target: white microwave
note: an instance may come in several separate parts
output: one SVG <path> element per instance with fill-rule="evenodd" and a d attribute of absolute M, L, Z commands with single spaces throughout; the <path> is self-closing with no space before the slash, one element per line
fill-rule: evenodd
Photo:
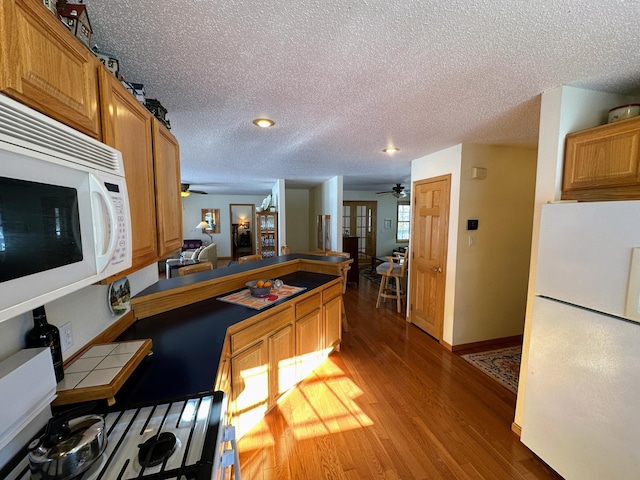
<path fill-rule="evenodd" d="M 123 161 L 120 152 L 68 127 L 5 96 L 0 95 L 0 321 L 16 316 L 129 268 L 132 256 L 130 214 Z"/>

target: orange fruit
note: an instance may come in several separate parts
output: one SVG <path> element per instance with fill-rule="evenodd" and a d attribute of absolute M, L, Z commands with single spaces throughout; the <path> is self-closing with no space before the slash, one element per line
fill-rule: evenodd
<path fill-rule="evenodd" d="M 264 283 L 264 287 L 267 288 L 272 286 L 271 282 L 267 281 L 265 282 Z"/>
<path fill-rule="evenodd" d="M 261 280 L 260 280 L 255 284 L 256 288 L 263 288 L 265 286 L 265 282 L 264 282 Z"/>

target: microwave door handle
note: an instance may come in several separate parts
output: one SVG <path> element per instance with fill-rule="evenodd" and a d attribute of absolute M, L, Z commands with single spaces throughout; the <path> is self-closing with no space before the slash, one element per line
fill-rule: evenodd
<path fill-rule="evenodd" d="M 90 189 L 92 201 L 92 207 L 94 211 L 94 232 L 96 251 L 96 262 L 98 274 L 106 268 L 116 249 L 117 233 L 116 213 L 110 197 L 108 193 L 100 181 L 92 174 L 90 174 Z M 100 251 L 103 244 L 102 240 L 104 231 L 111 232 L 106 250 Z M 104 218 L 103 213 L 105 209 L 108 214 L 108 220 Z M 101 203 L 98 205 L 93 205 L 94 198 Z"/>

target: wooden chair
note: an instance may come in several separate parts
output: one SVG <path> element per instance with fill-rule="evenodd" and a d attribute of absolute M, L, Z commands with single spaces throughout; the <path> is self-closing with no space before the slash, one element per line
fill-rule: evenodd
<path fill-rule="evenodd" d="M 281 255 L 287 255 L 291 253 L 290 251 L 290 247 L 288 245 L 285 245 L 281 246 Z"/>
<path fill-rule="evenodd" d="M 182 267 L 178 268 L 178 275 L 180 276 L 209 270 L 213 270 L 213 264 L 210 262 L 201 262 L 195 264 Z"/>
<path fill-rule="evenodd" d="M 251 255 L 243 256 L 238 258 L 238 264 L 242 264 L 253 261 L 262 260 L 262 256 L 259 254 L 253 254 L 255 255 Z"/>
<path fill-rule="evenodd" d="M 348 271 L 351 269 L 350 265 L 343 266 L 341 271 L 343 278 L 342 284 L 343 288 L 343 294 L 346 293 Z M 326 254 L 328 256 L 332 256 L 344 258 L 350 258 L 350 254 L 347 252 L 328 251 Z"/>
<path fill-rule="evenodd" d="M 376 304 L 376 308 L 379 308 L 382 299 L 395 299 L 397 303 L 397 312 L 400 313 L 402 308 L 402 304 L 406 302 L 406 293 L 405 278 L 408 266 L 409 258 L 409 249 L 407 249 L 404 254 L 397 254 L 394 256 L 388 256 L 384 257 L 389 261 L 383 263 L 376 268 L 376 272 L 382 276 Z M 395 287 L 390 286 L 390 281 L 392 277 L 394 279 Z"/>

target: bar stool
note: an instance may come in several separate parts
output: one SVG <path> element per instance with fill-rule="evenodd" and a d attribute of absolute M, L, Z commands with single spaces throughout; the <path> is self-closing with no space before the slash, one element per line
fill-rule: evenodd
<path fill-rule="evenodd" d="M 401 313 L 402 304 L 406 302 L 406 297 L 405 276 L 408 267 L 409 253 L 409 249 L 407 249 L 404 254 L 398 254 L 394 256 L 388 256 L 384 257 L 389 261 L 383 263 L 376 268 L 377 273 L 382 276 L 376 304 L 376 308 L 379 308 L 382 299 L 395 299 L 397 303 L 397 312 Z M 390 279 L 393 278 L 395 285 L 390 287 Z"/>

